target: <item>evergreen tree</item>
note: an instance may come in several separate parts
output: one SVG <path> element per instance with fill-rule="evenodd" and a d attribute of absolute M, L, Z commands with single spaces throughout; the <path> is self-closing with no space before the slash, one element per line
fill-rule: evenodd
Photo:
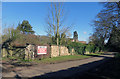
<path fill-rule="evenodd" d="M 35 33 L 32 29 L 32 27 L 27 20 L 23 20 L 22 24 L 19 23 L 17 29 L 19 30 L 24 34 L 34 34 Z"/>
<path fill-rule="evenodd" d="M 76 42 L 78 39 L 78 35 L 77 31 L 74 31 L 74 36 L 73 38 Z"/>
<path fill-rule="evenodd" d="M 66 41 L 66 34 L 64 33 L 61 34 L 60 45 L 65 45 Z"/>

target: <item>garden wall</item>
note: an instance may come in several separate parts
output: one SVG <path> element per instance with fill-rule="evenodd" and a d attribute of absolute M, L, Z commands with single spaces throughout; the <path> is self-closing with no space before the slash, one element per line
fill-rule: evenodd
<path fill-rule="evenodd" d="M 57 46 L 53 45 L 55 46 L 51 46 L 51 57 L 63 56 L 67 55 L 71 55 L 69 52 L 67 47 L 63 46 Z"/>
<path fill-rule="evenodd" d="M 55 57 L 60 56 L 59 46 L 51 46 L 51 57 Z"/>
<path fill-rule="evenodd" d="M 50 52 L 51 48 L 50 45 L 37 45 L 35 47 L 35 58 L 41 59 L 44 58 L 50 58 L 51 56 Z M 47 46 L 47 54 L 44 54 L 38 55 L 37 52 L 38 49 L 36 48 L 39 46 Z"/>
<path fill-rule="evenodd" d="M 4 48 L 4 46 L 1 50 L 1 56 L 4 57 L 13 56 L 21 58 L 24 58 L 25 56 L 24 57 L 25 53 L 25 48 L 27 47 L 18 47 L 8 48 Z"/>
<path fill-rule="evenodd" d="M 32 45 L 28 45 L 25 50 L 25 59 L 34 59 L 34 57 L 37 58 L 41 59 L 42 58 L 56 57 L 59 56 L 71 55 L 73 53 L 70 54 L 67 47 L 63 46 L 59 46 L 53 45 L 52 46 L 46 45 L 44 46 L 47 46 L 47 54 L 45 54 L 37 55 L 37 49 L 38 45 L 35 45 L 37 46 Z M 39 46 L 43 46 L 41 45 L 39 45 Z M 74 52 L 74 51 L 72 48 L 73 52 Z M 32 55 L 33 55 L 33 56 L 32 57 Z"/>
<path fill-rule="evenodd" d="M 11 49 L 13 50 L 10 49 L 2 48 L 2 57 L 12 56 L 19 57 L 23 59 L 29 60 L 30 59 L 38 58 L 39 59 L 44 58 L 55 57 L 60 56 L 73 55 L 74 50 L 72 48 L 72 52 L 70 53 L 69 54 L 68 48 L 64 46 L 60 46 L 52 45 L 53 46 L 46 45 L 45 46 L 47 46 L 47 54 L 43 54 L 39 55 L 37 53 L 37 48 L 38 46 L 42 46 L 44 45 L 34 45 L 30 44 L 25 47 L 18 47 L 13 49 L 15 50 Z"/>
<path fill-rule="evenodd" d="M 35 53 L 35 46 L 33 45 L 28 45 L 25 49 L 25 58 L 26 60 L 33 59 L 34 59 Z"/>

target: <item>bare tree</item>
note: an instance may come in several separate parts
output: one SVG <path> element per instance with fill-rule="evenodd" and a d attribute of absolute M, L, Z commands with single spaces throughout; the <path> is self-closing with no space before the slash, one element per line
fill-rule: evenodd
<path fill-rule="evenodd" d="M 65 19 L 64 14 L 63 3 L 51 3 L 51 7 L 49 9 L 50 13 L 48 14 L 47 21 L 48 26 L 47 27 L 47 31 L 46 31 L 50 37 L 54 36 L 55 38 L 55 35 L 57 39 L 56 40 L 57 45 L 59 45 L 59 37 L 62 33 L 67 34 L 68 33 L 69 35 L 69 31 L 71 27 L 72 26 L 67 26 L 63 25 L 64 19 Z"/>

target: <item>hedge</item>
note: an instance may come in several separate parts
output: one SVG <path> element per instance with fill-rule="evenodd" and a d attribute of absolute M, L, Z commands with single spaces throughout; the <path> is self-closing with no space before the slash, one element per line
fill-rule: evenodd
<path fill-rule="evenodd" d="M 99 51 L 99 47 L 97 47 L 93 44 L 84 44 L 76 42 L 73 42 L 69 44 L 68 43 L 67 47 L 69 50 L 70 53 L 71 51 L 71 50 L 73 47 L 77 55 L 78 54 L 84 55 L 85 51 L 86 52 L 94 53 Z"/>

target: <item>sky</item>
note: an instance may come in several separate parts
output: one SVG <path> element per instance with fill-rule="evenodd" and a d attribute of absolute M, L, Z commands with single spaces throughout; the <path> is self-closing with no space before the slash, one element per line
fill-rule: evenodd
<path fill-rule="evenodd" d="M 55 2 L 116 2 L 114 1 L 118 2 L 120 0 L 2 0 L 2 2 L 52 2 L 50 1 Z"/>
<path fill-rule="evenodd" d="M 3 2 L 2 5 L 2 28 L 9 27 L 14 25 L 15 29 L 20 21 L 20 23 L 24 20 L 28 20 L 31 25 L 36 33 L 34 34 L 39 35 L 47 35 L 46 31 L 45 33 L 46 27 L 45 29 L 47 16 L 48 12 L 48 8 L 50 7 L 50 2 Z M 99 2 L 64 2 L 65 16 L 66 18 L 64 24 L 69 26 L 69 25 L 73 24 L 75 26 L 73 27 L 72 27 L 70 31 L 72 35 L 71 38 L 73 37 L 73 32 L 76 31 L 78 32 L 78 40 L 81 41 L 88 41 L 89 36 L 93 33 L 93 27 L 89 24 L 92 24 L 92 22 L 95 18 L 97 14 L 103 7 Z"/>

